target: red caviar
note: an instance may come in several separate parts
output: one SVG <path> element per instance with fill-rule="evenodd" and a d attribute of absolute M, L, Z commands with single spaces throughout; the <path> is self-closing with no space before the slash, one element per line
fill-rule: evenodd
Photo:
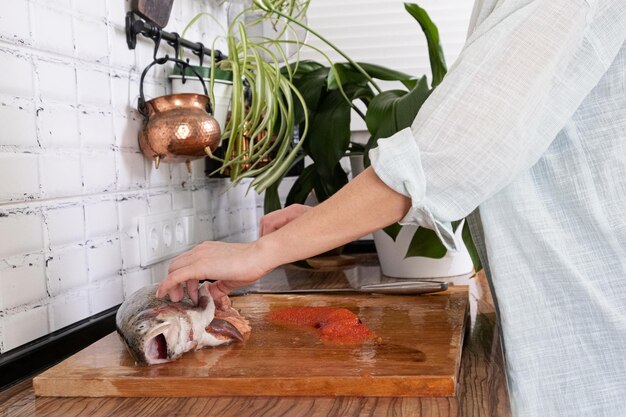
<path fill-rule="evenodd" d="M 271 320 L 278 323 L 296 325 L 310 327 L 316 329 L 322 340 L 342 344 L 358 344 L 375 338 L 375 334 L 368 328 L 361 321 L 355 314 L 348 310 L 343 308 L 327 307 L 289 307 L 274 311 L 268 315 Z"/>

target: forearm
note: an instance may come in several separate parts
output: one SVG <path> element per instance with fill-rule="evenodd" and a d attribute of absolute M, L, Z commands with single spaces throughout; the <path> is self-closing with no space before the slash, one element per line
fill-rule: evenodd
<path fill-rule="evenodd" d="M 411 203 L 409 198 L 393 190 L 380 180 L 372 168 L 368 168 L 333 196 L 273 233 L 264 236 L 256 242 L 262 261 L 269 270 L 280 265 L 313 256 L 342 245 L 395 222 L 401 219 L 409 209 Z"/>

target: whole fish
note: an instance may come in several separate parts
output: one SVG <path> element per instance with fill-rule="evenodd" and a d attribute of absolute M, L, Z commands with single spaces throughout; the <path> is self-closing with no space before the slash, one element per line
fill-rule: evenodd
<path fill-rule="evenodd" d="M 244 335 L 250 331 L 249 323 L 233 308 L 217 309 L 208 289 L 208 284 L 204 283 L 199 286 L 198 304 L 194 305 L 186 292 L 184 297 L 179 303 L 155 297 L 158 284 L 151 285 L 141 288 L 127 298 L 120 307 L 116 316 L 117 330 L 137 364 L 159 364 L 176 360 L 185 352 L 211 346 L 217 346 L 243 340 Z"/>

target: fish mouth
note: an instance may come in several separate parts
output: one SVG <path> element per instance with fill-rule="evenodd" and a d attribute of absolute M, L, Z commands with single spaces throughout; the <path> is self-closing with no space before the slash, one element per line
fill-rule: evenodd
<path fill-rule="evenodd" d="M 168 356 L 168 343 L 165 334 L 169 328 L 169 326 L 163 326 L 152 332 L 144 346 L 144 353 L 148 364 L 157 364 L 169 362 L 171 360 Z"/>

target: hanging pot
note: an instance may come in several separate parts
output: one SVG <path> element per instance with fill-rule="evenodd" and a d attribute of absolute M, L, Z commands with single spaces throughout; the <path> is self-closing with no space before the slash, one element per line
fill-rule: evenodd
<path fill-rule="evenodd" d="M 139 135 L 139 144 L 142 151 L 145 156 L 155 161 L 156 167 L 162 162 L 185 162 L 205 156 L 207 147 L 211 153 L 219 145 L 221 133 L 217 120 L 212 116 L 210 103 L 204 83 L 205 95 L 192 93 L 165 95 L 146 102 L 144 98 L 143 83 L 146 73 L 153 65 L 173 61 L 183 65 L 188 65 L 183 61 L 167 58 L 155 59 L 143 72 L 140 81 L 140 93 L 139 110 L 144 116 L 144 123 Z"/>
<path fill-rule="evenodd" d="M 222 131 L 226 126 L 226 122 L 232 96 L 232 72 L 222 70 L 216 67 L 211 74 L 211 68 L 199 66 L 189 66 L 182 69 L 179 65 L 175 65 L 172 74 L 168 77 L 171 83 L 173 94 L 190 93 L 197 93 L 201 94 L 205 85 L 209 85 L 213 78 L 213 93 L 214 101 L 212 104 L 214 116 L 218 122 Z M 200 81 L 195 78 L 194 71 L 202 76 L 203 81 Z"/>

